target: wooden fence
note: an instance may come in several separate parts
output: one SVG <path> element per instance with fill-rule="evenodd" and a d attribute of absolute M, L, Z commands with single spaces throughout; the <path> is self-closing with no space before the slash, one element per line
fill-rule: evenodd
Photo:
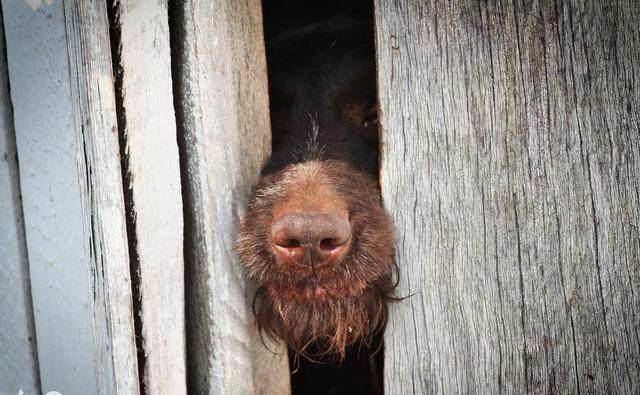
<path fill-rule="evenodd" d="M 382 116 L 383 154 L 381 180 L 385 204 L 395 221 L 402 294 L 414 296 L 395 306 L 386 335 L 386 393 L 638 393 L 640 389 L 640 142 L 640 30 L 634 27 L 640 20 L 640 3 L 633 0 L 612 3 L 601 1 L 478 2 L 473 0 L 404 2 L 376 0 L 376 14 L 379 93 Z"/>
<path fill-rule="evenodd" d="M 253 184 L 271 148 L 261 1 L 63 0 L 2 0 L 0 79 L 0 394 L 80 394 L 289 393 L 289 370 L 284 347 L 273 343 L 265 349 L 256 331 L 250 306 L 252 293 L 233 252 L 235 234 Z M 401 279 L 398 294 L 412 296 L 393 306 L 385 337 L 385 392 L 389 394 L 456 393 L 640 393 L 640 29 L 640 4 L 636 1 L 496 1 L 374 0 L 381 132 L 381 180 L 384 203 L 394 219 Z"/>

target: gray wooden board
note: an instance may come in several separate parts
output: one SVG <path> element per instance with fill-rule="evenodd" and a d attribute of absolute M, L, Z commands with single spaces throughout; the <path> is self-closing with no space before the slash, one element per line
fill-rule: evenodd
<path fill-rule="evenodd" d="M 6 60 L 4 56 L 4 32 L 0 24 L 0 80 L 0 318 L 0 383 L 0 395 L 17 394 L 20 389 L 27 394 L 40 394 L 40 387 L 35 349 L 35 338 L 27 258 L 20 195 L 20 188 L 12 109 L 9 92 Z"/>
<path fill-rule="evenodd" d="M 270 136 L 265 58 L 260 0 L 252 0 L 245 2 L 226 0 L 213 3 L 203 0 L 176 2 L 171 18 L 176 29 L 172 49 L 176 62 L 176 108 L 183 164 L 182 173 L 184 187 L 187 296 L 187 321 L 189 389 L 195 393 L 276 394 L 289 392 L 289 374 L 286 352 L 282 346 L 270 345 L 275 354 L 264 347 L 257 332 L 251 305 L 253 294 L 252 286 L 245 282 L 244 275 L 233 248 L 240 218 L 244 213 L 250 191 L 270 150 Z"/>
<path fill-rule="evenodd" d="M 131 293 L 116 120 L 112 70 L 105 3 L 100 1 L 69 1 L 41 5 L 34 10 L 22 1 L 6 1 L 2 3 L 7 44 L 7 53 L 20 173 L 40 373 L 43 392 L 57 390 L 65 395 L 138 393 L 138 384 L 132 318 Z"/>
<path fill-rule="evenodd" d="M 172 90 L 168 17 L 166 0 L 126 0 L 117 2 L 115 23 L 119 29 L 118 56 L 121 79 L 120 93 L 122 100 L 121 131 L 124 135 L 127 179 L 129 183 L 133 224 L 129 238 L 134 237 L 132 258 L 136 260 L 140 309 L 142 348 L 144 356 L 143 383 L 147 394 L 165 393 L 178 395 L 186 393 L 185 352 L 183 228 L 180 174 Z"/>
<path fill-rule="evenodd" d="M 393 306 L 386 335 L 385 386 L 387 394 L 424 393 L 640 393 L 640 83 L 640 2 L 630 0 L 614 2 L 574 1 L 410 1 L 375 0 L 375 11 L 382 141 L 381 181 L 384 201 L 395 222 L 401 279 L 399 295 L 414 295 Z"/>

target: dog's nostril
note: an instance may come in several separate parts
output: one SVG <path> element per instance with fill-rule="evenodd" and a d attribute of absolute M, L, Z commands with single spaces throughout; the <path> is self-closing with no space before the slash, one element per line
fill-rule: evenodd
<path fill-rule="evenodd" d="M 340 241 L 339 239 L 335 238 L 326 238 L 321 240 L 320 244 L 320 248 L 324 250 L 332 250 L 337 248 L 344 244 L 344 241 Z"/>
<path fill-rule="evenodd" d="M 280 247 L 287 248 L 297 248 L 301 247 L 301 244 L 299 240 L 293 239 L 285 239 L 283 240 L 274 242 Z"/>

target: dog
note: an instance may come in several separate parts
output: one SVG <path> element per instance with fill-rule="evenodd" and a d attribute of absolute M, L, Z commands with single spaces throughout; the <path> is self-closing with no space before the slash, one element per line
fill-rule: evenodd
<path fill-rule="evenodd" d="M 285 342 L 294 353 L 313 359 L 344 358 L 349 348 L 358 345 L 370 346 L 375 336 L 380 334 L 387 322 L 389 302 L 394 301 L 398 270 L 394 257 L 394 235 L 391 221 L 382 204 L 378 179 L 378 136 L 374 50 L 369 25 L 358 21 L 338 18 L 285 32 L 276 37 L 268 47 L 269 85 L 273 149 L 242 222 L 236 248 L 248 277 L 258 285 L 254 306 L 257 324 L 262 333 Z"/>

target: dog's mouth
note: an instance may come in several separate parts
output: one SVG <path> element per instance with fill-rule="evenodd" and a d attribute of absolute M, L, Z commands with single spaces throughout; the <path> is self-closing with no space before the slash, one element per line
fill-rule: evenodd
<path fill-rule="evenodd" d="M 291 290 L 298 302 L 305 304 L 323 302 L 333 297 L 330 292 L 330 282 L 327 281 L 320 278 L 315 274 L 311 274 L 303 279 Z"/>
<path fill-rule="evenodd" d="M 306 278 L 304 282 L 304 287 L 313 289 L 322 288 L 320 284 L 321 284 L 320 281 L 315 274 Z"/>
<path fill-rule="evenodd" d="M 324 273 L 320 274 L 314 273 L 310 273 L 302 278 L 298 278 L 294 283 L 286 282 L 270 282 L 267 288 L 272 296 L 279 300 L 287 300 L 294 301 L 303 305 L 314 305 L 328 303 L 334 303 L 349 298 L 357 297 L 367 288 L 367 284 L 361 281 L 347 281 L 336 273 Z"/>

